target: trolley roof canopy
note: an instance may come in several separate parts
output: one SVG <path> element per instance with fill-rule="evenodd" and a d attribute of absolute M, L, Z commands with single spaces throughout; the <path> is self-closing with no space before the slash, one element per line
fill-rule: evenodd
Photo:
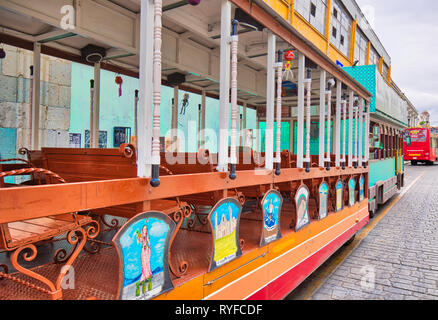
<path fill-rule="evenodd" d="M 48 1 L 0 0 L 0 42 L 32 50 L 35 43 L 40 43 L 42 53 L 82 63 L 93 65 L 85 60 L 83 50 L 91 44 L 105 50 L 101 68 L 131 76 L 138 77 L 139 69 L 139 52 L 140 0 L 114 0 Z M 214 97 L 219 95 L 220 47 L 221 0 L 202 1 L 198 6 L 175 6 L 176 0 L 163 0 L 163 17 L 162 72 L 163 83 L 172 85 L 174 75 L 185 75 L 183 88 L 206 93 Z M 262 8 L 263 4 L 249 6 L 249 1 L 231 0 L 234 5 L 232 15 L 255 24 L 262 22 L 262 27 L 268 28 L 277 35 L 277 49 L 291 49 L 305 54 L 308 62 L 313 66 L 312 79 L 318 81 L 321 67 L 365 99 L 369 100 L 371 95 L 368 91 L 286 23 L 280 19 L 272 12 L 268 13 L 268 7 Z M 246 102 L 249 107 L 264 106 L 266 102 L 267 31 L 253 30 L 248 22 L 239 25 L 239 44 L 238 95 L 239 103 Z M 312 81 L 312 104 L 318 104 L 320 95 L 319 82 Z M 297 106 L 297 96 L 283 99 L 283 106 Z M 68 21 L 69 13 L 73 18 Z M 292 70 L 297 69 L 295 63 Z"/>

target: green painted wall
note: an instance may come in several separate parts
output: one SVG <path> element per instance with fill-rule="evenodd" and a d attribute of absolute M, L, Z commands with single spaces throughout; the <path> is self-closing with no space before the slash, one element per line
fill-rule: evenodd
<path fill-rule="evenodd" d="M 132 135 L 134 135 L 134 93 L 139 84 L 138 79 L 122 75 L 123 82 L 122 87 L 122 96 L 118 97 L 118 86 L 115 82 L 116 73 L 102 70 L 101 75 L 100 114 L 100 131 L 107 131 L 107 148 L 114 148 L 114 140 L 113 133 L 114 127 L 130 127 Z M 71 112 L 70 133 L 81 133 L 81 147 L 84 147 L 85 131 L 89 129 L 90 107 L 90 80 L 94 75 L 93 68 L 81 64 L 73 63 L 71 81 Z M 201 102 L 201 95 L 189 93 L 189 103 L 184 114 L 180 114 L 183 96 L 186 91 L 180 90 L 178 96 L 178 127 L 185 135 L 185 146 L 183 152 L 193 152 L 197 150 L 198 106 Z M 162 86 L 161 116 L 160 135 L 165 137 L 171 126 L 172 99 L 174 95 L 174 88 Z M 214 131 L 218 136 L 219 122 L 219 100 L 206 97 L 206 128 Z M 256 111 L 247 107 L 247 129 L 256 129 Z M 212 152 L 217 152 L 217 141 L 207 135 L 206 147 Z M 243 107 L 240 107 L 240 112 L 243 113 Z M 240 129 L 240 121 L 238 121 L 238 129 Z"/>
<path fill-rule="evenodd" d="M 395 168 L 396 164 L 394 158 L 390 159 L 388 159 L 376 161 L 370 161 L 369 164 L 369 187 L 373 186 L 376 182 L 380 181 L 384 181 L 394 176 L 395 176 Z"/>

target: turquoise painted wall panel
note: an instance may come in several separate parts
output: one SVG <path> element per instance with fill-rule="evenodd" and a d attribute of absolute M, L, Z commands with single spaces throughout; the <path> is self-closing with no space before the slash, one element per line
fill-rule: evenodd
<path fill-rule="evenodd" d="M 114 82 L 117 73 L 101 70 L 100 118 L 100 131 L 107 131 L 107 147 L 114 148 L 113 127 L 130 127 L 132 136 L 134 133 L 134 93 L 139 84 L 139 79 L 123 76 L 122 97 L 118 97 L 118 85 Z M 90 80 L 94 75 L 93 68 L 82 64 L 72 63 L 71 104 L 71 112 L 70 133 L 81 133 L 81 147 L 84 147 L 85 130 L 89 130 L 90 106 Z M 179 141 L 184 142 L 184 152 L 197 152 L 198 107 L 202 99 L 201 95 L 179 90 L 178 97 L 178 128 L 185 138 Z M 212 152 L 217 152 L 217 140 L 219 128 L 219 100 L 206 97 L 206 127 L 212 133 L 206 135 L 206 147 Z M 174 88 L 162 85 L 161 90 L 162 94 L 160 112 L 161 116 L 160 135 L 170 137 L 172 110 L 172 100 L 174 96 Z M 247 128 L 256 129 L 256 111 L 247 107 Z M 181 114 L 182 101 L 185 93 L 189 93 L 189 104 Z M 240 130 L 240 119 L 236 125 Z M 241 114 L 244 107 L 240 107 Z"/>
<path fill-rule="evenodd" d="M 281 143 L 280 145 L 281 151 L 285 150 L 289 150 L 290 142 L 290 122 L 288 121 L 286 122 L 282 122 L 281 125 L 281 135 L 280 139 Z M 259 122 L 260 137 L 258 150 L 260 150 L 260 152 L 265 152 L 266 134 L 265 135 L 266 129 L 266 122 Z M 273 147 L 273 151 L 276 152 L 276 136 L 277 138 L 276 122 L 274 122 L 274 134 Z"/>
<path fill-rule="evenodd" d="M 370 105 L 370 112 L 375 112 L 375 106 L 376 84 L 376 70 L 377 70 L 375 65 L 364 65 L 366 66 L 361 66 L 343 67 L 342 69 L 346 72 L 362 85 L 366 89 L 372 94 Z"/>
<path fill-rule="evenodd" d="M 387 160 L 371 161 L 369 163 L 369 187 L 373 186 L 376 182 L 380 181 L 384 181 L 394 176 L 395 176 L 395 165 L 396 167 L 395 159 L 385 159 Z"/>
<path fill-rule="evenodd" d="M 0 128 L 0 139 L 1 143 L 0 154 L 0 159 L 6 159 L 17 158 L 16 137 L 17 139 L 16 129 L 14 128 Z M 13 177 L 6 177 L 3 182 L 10 183 L 15 183 L 15 178 Z"/>
<path fill-rule="evenodd" d="M 312 125 L 316 131 L 316 135 L 311 136 L 310 149 L 311 155 L 319 155 L 319 121 L 312 121 Z M 349 138 L 348 136 L 349 132 L 349 119 L 346 122 L 346 140 L 345 144 L 346 150 L 346 155 L 350 154 L 348 146 Z M 340 145 L 340 150 L 341 156 L 343 153 L 343 120 L 341 120 L 340 129 L 341 140 Z M 324 146 L 324 151 L 328 150 L 326 149 L 327 138 L 327 121 L 325 127 L 325 133 L 324 137 L 325 141 Z M 331 142 L 333 142 L 334 133 L 333 130 L 333 122 L 331 125 Z M 294 137 L 294 151 L 297 147 L 297 134 Z M 353 138 L 355 134 L 355 122 L 353 119 Z M 306 136 L 306 123 L 304 126 L 304 140 Z M 297 131 L 297 124 L 298 123 L 294 122 L 295 132 Z M 363 135 L 365 134 L 365 128 L 362 129 Z M 331 146 L 331 152 L 333 152 L 333 143 Z M 305 142 L 304 144 L 303 150 L 305 153 Z M 365 149 L 363 144 L 362 151 L 364 152 Z M 358 146 L 355 147 L 358 148 Z"/>

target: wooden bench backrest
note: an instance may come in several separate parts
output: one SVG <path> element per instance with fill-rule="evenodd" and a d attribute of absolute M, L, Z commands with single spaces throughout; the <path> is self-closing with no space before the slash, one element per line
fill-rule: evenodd
<path fill-rule="evenodd" d="M 130 178 L 137 177 L 136 155 L 134 154 L 129 158 L 125 156 L 122 149 L 104 149 L 82 148 L 42 148 L 43 158 L 47 169 L 57 173 L 68 182 L 78 182 Z"/>
<path fill-rule="evenodd" d="M 216 154 L 211 154 L 207 151 L 203 151 L 198 153 L 181 153 L 177 154 L 167 153 L 160 153 L 161 161 L 161 165 L 170 171 L 173 175 L 182 174 L 192 174 L 199 173 L 214 172 L 216 167 L 215 160 Z M 170 173 L 165 170 L 160 170 L 160 174 L 167 175 Z"/>

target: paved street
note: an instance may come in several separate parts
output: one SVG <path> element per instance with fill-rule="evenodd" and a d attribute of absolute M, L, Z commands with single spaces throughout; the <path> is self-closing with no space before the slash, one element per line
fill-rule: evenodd
<path fill-rule="evenodd" d="M 405 186 L 404 191 L 414 182 L 416 183 L 397 201 L 398 194 L 388 203 L 379 210 L 368 226 L 357 235 L 355 241 L 348 246 L 344 246 L 286 299 L 292 300 L 296 299 L 337 300 L 388 299 L 392 300 L 419 299 L 438 300 L 438 165 L 432 166 L 426 166 L 421 165 L 415 167 L 406 165 Z M 377 225 L 372 229 L 372 223 Z"/>

